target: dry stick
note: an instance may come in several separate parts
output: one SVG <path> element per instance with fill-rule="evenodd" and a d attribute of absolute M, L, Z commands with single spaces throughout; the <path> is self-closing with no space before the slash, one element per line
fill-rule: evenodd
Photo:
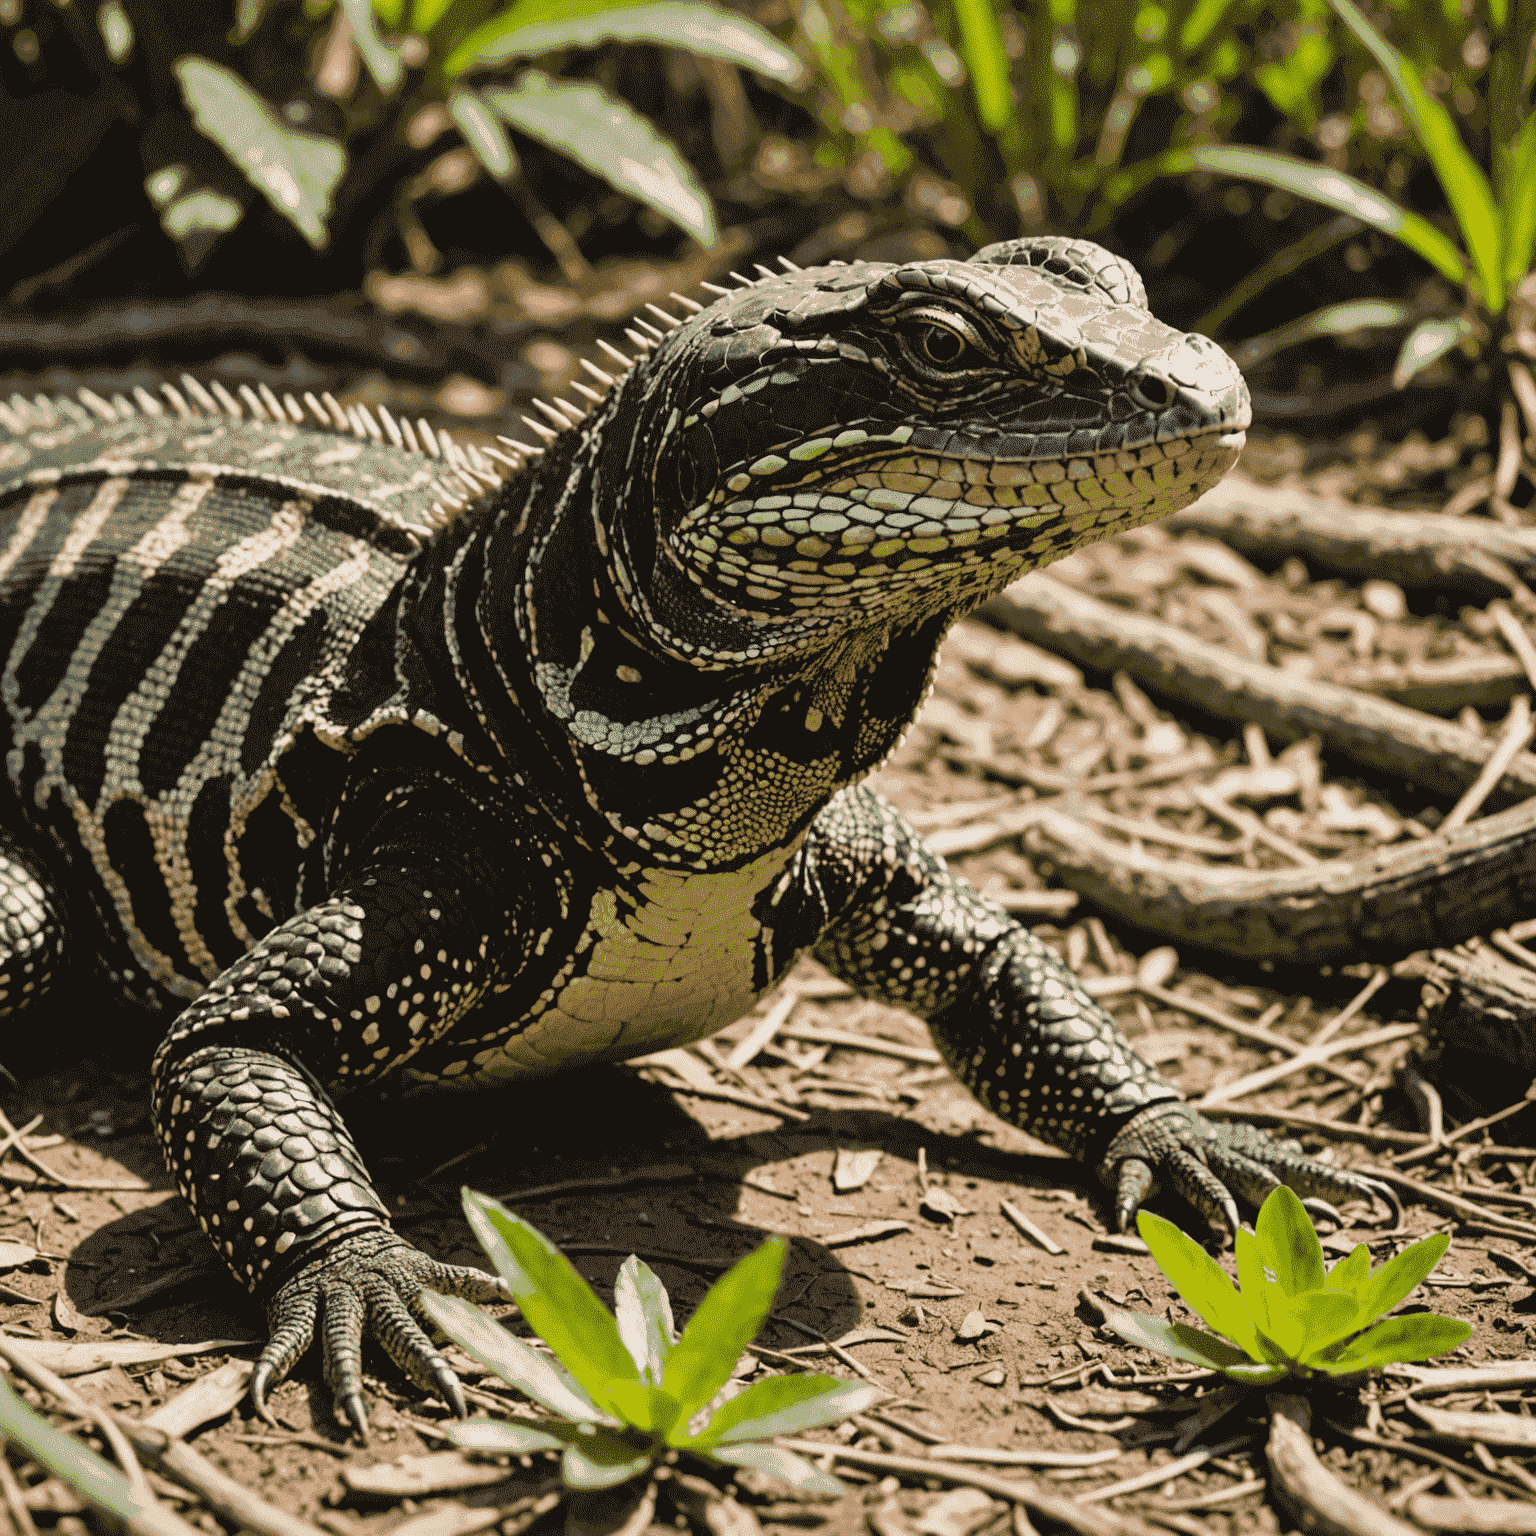
<path fill-rule="evenodd" d="M 1007 1479 L 952 1463 L 925 1458 L 873 1452 L 849 1447 L 795 1439 L 780 1439 L 775 1443 L 798 1454 L 816 1458 L 828 1456 L 855 1466 L 934 1479 L 959 1486 L 973 1487 L 1001 1499 L 1021 1505 L 1046 1520 L 1061 1525 L 1081 1536 L 1162 1536 L 1158 1528 L 1133 1515 L 1092 1508 L 1044 1490 L 1035 1484 Z"/>
<path fill-rule="evenodd" d="M 1507 923 L 1510 912 L 1536 907 L 1536 797 L 1526 803 L 1451 832 L 1302 870 L 1252 871 L 1155 858 L 1109 838 L 1045 805 L 1032 807 L 1029 849 L 1048 858 L 1056 878 L 1105 913 L 1144 930 L 1252 960 L 1271 959 L 1320 964 L 1383 957 L 1453 944 Z"/>
<path fill-rule="evenodd" d="M 1190 785 L 1190 792 L 1194 800 L 1211 815 L 1224 820 L 1251 839 L 1261 843 L 1296 865 L 1316 865 L 1322 862 L 1316 855 L 1274 832 L 1258 817 L 1229 803 L 1213 792 L 1199 785 Z"/>
<path fill-rule="evenodd" d="M 1517 659 L 1531 684 L 1536 688 L 1536 648 L 1523 625 L 1503 602 L 1496 601 L 1488 605 L 1488 612 L 1495 620 L 1506 642 Z"/>
<path fill-rule="evenodd" d="M 1424 1148 L 1427 1140 L 1421 1133 L 1407 1132 L 1379 1126 L 1364 1126 L 1347 1122 L 1327 1120 L 1295 1111 L 1282 1111 L 1244 1106 L 1240 1108 L 1218 1104 L 1201 1111 L 1215 1118 L 1240 1117 L 1245 1121 L 1335 1136 L 1341 1139 L 1393 1146 Z"/>
<path fill-rule="evenodd" d="M 1442 833 L 1449 833 L 1466 824 L 1479 811 L 1496 784 L 1502 779 L 1509 765 L 1530 741 L 1534 729 L 1529 698 L 1522 693 L 1513 700 L 1494 753 L 1484 765 L 1477 779 L 1443 820 L 1438 830 Z"/>
<path fill-rule="evenodd" d="M 1471 1201 L 1438 1186 L 1405 1176 L 1394 1167 L 1364 1165 L 1351 1170 L 1392 1184 L 1417 1196 L 1424 1201 L 1459 1217 L 1466 1217 L 1497 1227 L 1506 1235 L 1536 1239 L 1536 1224 L 1520 1221 L 1493 1213 Z"/>
<path fill-rule="evenodd" d="M 1386 983 L 1390 978 L 1391 972 L 1383 968 L 1378 968 L 1360 991 L 1343 1009 L 1319 1028 L 1308 1043 L 1312 1047 L 1321 1046 L 1334 1037 L 1345 1024 L 1354 1018 Z"/>
<path fill-rule="evenodd" d="M 1500 929 L 1494 931 L 1489 937 L 1492 944 L 1530 970 L 1536 970 L 1536 953 L 1513 938 L 1507 929 Z"/>
<path fill-rule="evenodd" d="M 1195 1107 L 1203 1110 L 1269 1086 L 1273 1083 L 1318 1064 L 1337 1054 L 1384 1044 L 1419 1034 L 1417 1024 L 1399 1024 L 1387 1026 L 1359 1035 L 1337 1039 L 1303 1049 L 1290 1059 L 1258 1070 L 1231 1083 L 1212 1089 L 1196 1103 Z"/>
<path fill-rule="evenodd" d="M 1248 1444 L 1253 1437 L 1247 1432 L 1213 1446 L 1200 1448 L 1172 1462 L 1153 1467 L 1142 1473 L 1078 1496 L 1074 1502 L 1081 1504 L 1092 1503 L 1162 1485 L 1202 1465 L 1216 1457 Z"/>
<path fill-rule="evenodd" d="M 219 1470 L 183 1440 L 173 1438 L 104 1408 L 99 1410 L 133 1446 L 162 1472 L 198 1495 L 215 1511 L 258 1536 L 326 1536 L 317 1527 L 270 1504 Z M 96 1418 L 99 1413 L 64 1380 L 29 1356 L 17 1342 L 0 1333 L 0 1355 L 37 1385 L 83 1416 Z M 196 1529 L 178 1521 L 176 1530 L 184 1536 Z"/>
<path fill-rule="evenodd" d="M 23 1491 L 9 1462 L 0 1447 L 0 1488 L 17 1536 L 38 1536 L 38 1530 L 24 1501 Z"/>
<path fill-rule="evenodd" d="M 1536 441 L 1536 382 L 1525 362 L 1511 361 L 1508 370 L 1511 385 L 1524 417 L 1527 436 Z"/>
<path fill-rule="evenodd" d="M 1310 1407 L 1304 1398 L 1278 1393 L 1270 1395 L 1271 1423 L 1266 1453 L 1274 1494 L 1303 1531 L 1315 1536 L 1422 1536 L 1416 1528 L 1400 1520 L 1334 1476 L 1315 1455 L 1310 1430 Z"/>
<path fill-rule="evenodd" d="M 1471 557 L 1482 554 L 1507 565 L 1527 581 L 1536 580 L 1536 530 L 1505 526 L 1485 519 L 1367 507 L 1289 487 L 1261 486 L 1239 473 L 1231 475 L 1193 506 L 1169 519 L 1166 527 L 1213 535 L 1246 555 L 1298 554 L 1311 564 L 1364 579 L 1385 577 L 1404 587 L 1436 590 L 1457 589 L 1487 598 L 1499 589 L 1482 564 Z"/>
<path fill-rule="evenodd" d="M 1496 748 L 1491 741 L 1442 719 L 1358 691 L 1254 661 L 1194 638 L 1179 627 L 1089 598 L 1038 570 L 1020 579 L 979 610 L 986 619 L 1102 673 L 1124 670 L 1149 691 L 1221 718 L 1258 723 L 1270 737 L 1288 741 L 1319 735 L 1331 751 L 1447 796 L 1458 797 L 1472 784 Z M 1536 793 L 1536 757 L 1526 753 L 1517 758 L 1489 798 L 1502 806 Z"/>
<path fill-rule="evenodd" d="M 142 1180 L 77 1179 L 56 1172 L 27 1148 L 22 1138 L 24 1133 L 17 1130 L 0 1109 L 0 1137 L 4 1137 L 0 1149 L 0 1157 L 7 1150 L 13 1150 L 30 1164 L 38 1173 L 64 1190 L 92 1191 L 147 1192 L 151 1187 Z M 2 1176 L 10 1183 L 30 1182 L 10 1174 Z M 36 1125 L 41 1117 L 37 1117 L 29 1124 Z"/>

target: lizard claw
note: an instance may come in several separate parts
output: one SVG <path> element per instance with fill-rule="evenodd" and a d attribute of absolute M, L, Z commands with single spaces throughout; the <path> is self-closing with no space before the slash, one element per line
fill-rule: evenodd
<path fill-rule="evenodd" d="M 1402 1208 L 1394 1192 L 1381 1181 L 1328 1165 L 1306 1155 L 1293 1143 L 1270 1138 L 1242 1123 L 1215 1125 L 1185 1103 L 1157 1103 L 1132 1117 L 1113 1138 L 1099 1166 L 1100 1179 L 1116 1190 L 1115 1215 L 1121 1230 L 1129 1226 L 1137 1207 L 1159 1184 L 1189 1202 L 1215 1226 L 1235 1235 L 1239 1222 L 1237 1197 L 1255 1207 L 1282 1182 L 1295 1190 L 1313 1211 L 1340 1219 L 1328 1200 L 1368 1199 L 1378 1195 L 1400 1214 Z"/>
<path fill-rule="evenodd" d="M 425 1392 L 440 1394 L 460 1418 L 468 1416 L 463 1389 L 442 1353 L 423 1329 L 419 1310 L 422 1291 L 429 1289 L 479 1302 L 509 1299 L 504 1282 L 475 1268 L 440 1264 L 388 1231 L 370 1229 L 330 1242 L 303 1268 L 283 1282 L 267 1302 L 271 1336 L 253 1371 L 250 1390 L 256 1413 L 273 1423 L 266 1401 L 267 1393 L 284 1379 L 319 1331 L 323 1351 L 325 1378 L 342 1413 L 357 1433 L 366 1436 L 368 1420 L 363 1395 L 361 1352 L 364 1333 L 371 1333 L 408 1378 Z"/>

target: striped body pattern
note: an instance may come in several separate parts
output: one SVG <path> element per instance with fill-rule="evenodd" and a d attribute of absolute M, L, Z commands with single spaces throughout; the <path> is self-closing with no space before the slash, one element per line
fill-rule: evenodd
<path fill-rule="evenodd" d="M 769 272 L 638 326 L 575 403 L 540 404 L 529 442 L 478 452 L 380 412 L 185 382 L 152 395 L 0 405 L 0 700 L 8 745 L 0 805 L 0 1009 L 45 1008 L 62 961 L 98 974 L 156 1016 L 155 1123 L 179 1188 L 232 1272 L 266 1304 L 272 1337 L 251 1379 L 257 1408 L 320 1330 L 328 1377 L 353 1424 L 365 1424 L 357 1352 L 371 1330 L 414 1383 L 464 1405 L 457 1382 L 417 1315 L 423 1287 L 488 1300 L 500 1282 L 431 1260 L 396 1236 L 331 1095 L 392 1072 L 445 1087 L 480 1087 L 698 1039 L 739 1017 L 807 951 L 863 992 L 923 1016 L 956 1075 L 991 1109 L 1100 1167 L 1124 1222 L 1157 1178 L 1234 1224 L 1234 1198 L 1286 1181 L 1334 1197 L 1366 1193 L 1368 1183 L 1190 1113 L 1042 943 L 947 870 L 898 815 L 861 785 L 915 717 L 947 626 L 1022 571 L 1189 502 L 1235 462 L 1249 414 L 1242 380 L 1220 349 L 1153 320 L 1134 269 L 1088 243 L 1044 238 L 991 247 L 969 260 Z"/>

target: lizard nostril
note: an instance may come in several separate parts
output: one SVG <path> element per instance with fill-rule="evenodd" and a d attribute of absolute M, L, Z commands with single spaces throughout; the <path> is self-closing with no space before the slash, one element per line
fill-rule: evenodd
<path fill-rule="evenodd" d="M 1175 392 L 1173 384 L 1160 374 L 1145 370 L 1130 375 L 1127 385 L 1129 393 L 1136 403 L 1146 409 L 1160 411 L 1169 407 L 1174 402 Z"/>

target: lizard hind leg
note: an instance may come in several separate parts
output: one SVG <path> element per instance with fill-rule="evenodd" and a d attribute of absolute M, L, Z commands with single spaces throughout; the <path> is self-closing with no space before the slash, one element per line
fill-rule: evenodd
<path fill-rule="evenodd" d="M 0 1018 L 10 1018 L 37 1004 L 46 996 L 61 973 L 65 944 L 65 927 L 62 914 L 63 904 L 39 862 L 0 836 Z"/>

